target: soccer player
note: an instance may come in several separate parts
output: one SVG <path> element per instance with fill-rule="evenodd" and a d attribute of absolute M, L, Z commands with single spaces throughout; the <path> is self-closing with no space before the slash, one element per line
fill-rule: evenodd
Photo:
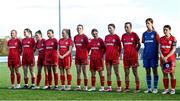
<path fill-rule="evenodd" d="M 112 67 L 114 68 L 115 76 L 116 74 L 117 86 L 117 90 L 115 91 L 120 92 L 122 91 L 121 86 L 121 82 L 119 70 L 120 57 L 121 51 L 121 47 L 122 49 L 121 44 L 120 37 L 116 34 L 115 33 L 115 25 L 113 24 L 109 24 L 108 26 L 108 30 L 110 34 L 108 34 L 105 38 L 105 43 L 106 47 L 105 58 L 107 73 L 107 82 L 108 88 L 105 90 L 109 92 L 112 91 L 112 87 L 111 86 L 112 82 L 111 77 Z"/>
<path fill-rule="evenodd" d="M 11 38 L 8 42 L 9 53 L 8 54 L 8 66 L 10 70 L 11 74 L 10 72 L 11 86 L 10 88 L 12 89 L 16 88 L 20 88 L 21 75 L 19 69 L 20 65 L 21 67 L 20 59 L 20 55 L 22 51 L 21 46 L 21 42 L 17 37 L 17 31 L 15 30 L 11 30 Z M 16 72 L 17 81 L 17 85 L 15 88 L 15 74 Z"/>
<path fill-rule="evenodd" d="M 77 30 L 78 34 L 74 37 L 74 41 L 76 49 L 75 61 L 77 72 L 77 86 L 75 90 L 81 90 L 81 86 L 80 88 L 81 82 L 81 70 L 83 71 L 84 79 L 84 90 L 87 91 L 88 89 L 88 83 L 87 70 L 86 70 L 88 62 L 88 40 L 87 36 L 83 33 L 83 25 L 79 24 L 78 26 L 77 24 Z"/>
<path fill-rule="evenodd" d="M 171 26 L 169 25 L 165 25 L 163 29 L 163 31 L 165 35 L 166 36 L 161 37 L 160 40 L 160 58 L 161 56 L 160 61 L 160 63 L 162 67 L 163 76 L 163 81 L 164 87 L 165 89 L 163 93 L 162 91 L 162 94 L 166 94 L 170 93 L 171 94 L 175 94 L 176 80 L 175 74 L 176 60 L 176 54 L 175 56 L 176 46 L 177 42 L 175 37 L 171 34 Z M 171 69 L 167 72 L 163 69 L 163 67 L 164 69 L 163 64 L 166 63 L 169 62 L 170 62 L 169 66 L 168 64 L 165 65 L 167 66 Z M 170 74 L 171 80 L 171 88 L 172 88 L 170 92 L 169 91 L 169 81 L 168 74 Z"/>
<path fill-rule="evenodd" d="M 52 69 L 53 71 L 54 75 L 54 79 L 55 83 L 54 81 L 55 87 L 54 85 L 54 90 L 58 90 L 58 66 L 57 68 L 58 64 L 58 51 L 57 53 L 58 42 L 56 38 L 54 38 L 54 31 L 51 29 L 50 28 L 47 32 L 47 35 L 49 39 L 46 40 L 45 45 L 45 65 L 48 71 L 48 83 L 49 85 L 47 89 L 52 89 Z"/>
<path fill-rule="evenodd" d="M 73 46 L 73 40 L 71 38 L 71 34 L 70 29 L 64 29 L 63 28 L 62 33 L 63 38 L 60 39 L 58 45 L 59 43 L 59 65 L 60 73 L 61 85 L 62 85 L 60 90 L 71 90 L 71 84 L 72 78 L 71 69 L 72 57 L 72 53 L 71 55 Z M 66 70 L 67 77 L 67 81 L 68 85 L 67 88 L 65 88 L 65 72 Z"/>
<path fill-rule="evenodd" d="M 159 38 L 160 40 L 159 35 L 155 30 L 153 26 L 153 19 L 151 18 L 147 18 L 145 22 L 146 22 L 147 31 L 144 32 L 142 36 L 142 43 L 144 44 L 143 57 L 143 66 L 146 70 L 146 79 L 148 87 L 147 91 L 144 91 L 144 93 L 158 93 L 158 78 L 159 80 L 158 73 L 158 54 Z M 151 68 L 152 68 L 154 76 L 154 88 L 152 92 L 151 83 Z"/>
<path fill-rule="evenodd" d="M 35 59 L 34 55 L 35 47 L 35 41 L 33 37 L 32 39 L 32 32 L 29 28 L 25 28 L 27 29 L 24 29 L 24 35 L 25 37 L 22 41 L 23 52 L 22 50 L 23 53 L 22 58 L 22 62 L 24 74 L 24 78 L 25 84 L 23 88 L 26 89 L 28 89 L 28 86 L 30 89 L 33 88 L 35 85 L 35 75 L 34 71 Z M 32 85 L 29 87 L 28 84 L 28 68 L 30 71 L 31 77 L 31 81 Z"/>
<path fill-rule="evenodd" d="M 138 36 L 135 32 L 132 32 L 132 23 L 130 22 L 126 22 L 124 26 L 124 28 L 126 32 L 126 34 L 125 32 L 122 36 L 121 42 L 122 41 L 124 49 L 123 62 L 124 66 L 125 78 L 125 86 L 126 84 L 125 92 L 129 92 L 130 90 L 130 81 L 129 79 L 130 67 L 132 67 L 132 70 L 135 77 L 135 81 L 136 85 L 135 93 L 136 93 L 140 91 L 140 84 L 138 72 L 138 65 L 139 67 L 138 58 L 138 52 L 141 46 L 139 37 Z"/>
<path fill-rule="evenodd" d="M 45 40 L 46 39 L 42 38 L 42 33 L 39 29 L 35 34 L 37 42 L 36 43 L 36 48 L 38 51 L 38 58 L 37 65 L 38 69 L 37 67 L 38 70 L 36 83 L 36 87 L 32 88 L 35 89 L 40 89 L 40 82 L 42 78 L 42 76 L 41 72 L 44 65 L 45 55 Z M 43 89 L 49 88 L 48 87 L 48 76 L 46 68 L 44 66 L 45 78 L 45 85 Z"/>
<path fill-rule="evenodd" d="M 104 69 L 104 61 L 103 57 L 105 52 L 105 45 L 103 40 L 99 37 L 98 36 L 98 30 L 96 29 L 92 29 L 91 33 L 94 38 L 90 40 L 88 47 L 89 50 L 91 50 L 90 60 L 90 64 L 91 78 L 92 88 L 87 91 L 95 91 L 96 89 L 96 71 L 98 71 L 100 77 L 101 87 L 99 90 L 100 91 L 104 91 L 104 71 L 103 73 Z"/>

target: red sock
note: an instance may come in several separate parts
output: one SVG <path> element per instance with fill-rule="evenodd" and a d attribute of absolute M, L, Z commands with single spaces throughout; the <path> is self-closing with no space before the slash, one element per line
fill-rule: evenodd
<path fill-rule="evenodd" d="M 58 73 L 54 73 L 55 86 L 59 85 L 58 84 Z"/>
<path fill-rule="evenodd" d="M 41 82 L 42 77 L 41 73 L 37 75 L 37 81 L 36 82 L 38 87 L 40 84 L 40 80 Z"/>
<path fill-rule="evenodd" d="M 175 89 L 176 87 L 176 79 L 171 79 L 171 85 L 172 89 Z"/>
<path fill-rule="evenodd" d="M 25 84 L 28 84 L 28 78 L 24 78 Z"/>
<path fill-rule="evenodd" d="M 45 74 L 45 86 L 48 86 L 48 74 Z"/>
<path fill-rule="evenodd" d="M 95 77 L 91 77 L 92 88 L 93 87 L 95 87 L 96 81 L 96 77 L 94 76 Z"/>
<path fill-rule="evenodd" d="M 81 84 L 81 79 L 77 79 L 77 85 L 80 86 Z"/>
<path fill-rule="evenodd" d="M 88 84 L 88 79 L 84 79 L 84 86 L 87 86 Z"/>
<path fill-rule="evenodd" d="M 21 74 L 19 73 L 16 74 L 17 78 L 17 84 L 20 84 L 21 80 Z"/>
<path fill-rule="evenodd" d="M 140 88 L 140 81 L 138 81 L 140 80 L 136 81 L 136 90 L 139 90 Z"/>
<path fill-rule="evenodd" d="M 169 88 L 169 79 L 168 78 L 164 78 L 163 80 L 164 88 L 167 89 Z"/>
<path fill-rule="evenodd" d="M 117 86 L 120 87 L 121 87 L 121 81 L 117 81 Z"/>
<path fill-rule="evenodd" d="M 65 85 L 65 75 L 61 75 L 60 77 L 61 81 L 61 85 Z"/>
<path fill-rule="evenodd" d="M 104 86 L 105 78 L 106 77 L 102 76 L 100 78 L 101 86 Z"/>
<path fill-rule="evenodd" d="M 125 81 L 126 87 L 126 89 L 129 89 L 130 87 L 130 81 Z"/>
<path fill-rule="evenodd" d="M 52 84 L 52 72 L 48 72 L 48 81 L 50 87 Z"/>
<path fill-rule="evenodd" d="M 107 81 L 107 85 L 110 86 L 111 86 L 112 82 L 113 81 Z"/>
<path fill-rule="evenodd" d="M 68 85 L 71 85 L 72 77 L 71 73 L 70 75 L 69 73 L 67 76 Z"/>
<path fill-rule="evenodd" d="M 15 74 L 13 73 L 11 73 L 10 77 L 11 75 L 11 84 L 14 84 L 15 78 Z"/>
<path fill-rule="evenodd" d="M 34 84 L 35 84 L 35 77 L 32 77 L 31 79 L 31 83 Z"/>

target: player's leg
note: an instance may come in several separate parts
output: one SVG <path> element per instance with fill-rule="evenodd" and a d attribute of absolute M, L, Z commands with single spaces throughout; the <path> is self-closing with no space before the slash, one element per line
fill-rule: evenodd
<path fill-rule="evenodd" d="M 112 91 L 112 86 L 111 88 L 112 83 L 111 76 L 112 72 L 111 74 L 112 70 L 112 64 L 108 63 L 106 63 L 107 77 L 107 82 L 108 88 L 105 90 L 109 92 Z"/>
<path fill-rule="evenodd" d="M 77 86 L 75 90 L 81 90 L 81 65 L 77 64 L 76 63 L 77 76 Z"/>
<path fill-rule="evenodd" d="M 54 75 L 54 82 L 55 86 L 54 89 L 57 90 L 58 90 L 58 69 L 57 65 L 53 65 L 52 67 Z"/>
<path fill-rule="evenodd" d="M 31 89 L 35 87 L 35 77 L 34 66 L 29 66 L 29 70 L 31 75 L 31 82 L 32 84 L 30 88 Z"/>
<path fill-rule="evenodd" d="M 150 66 L 151 66 L 149 62 L 149 60 L 145 59 L 143 61 L 143 67 L 145 68 L 146 72 L 146 80 L 148 88 L 145 92 L 144 90 L 144 93 L 151 93 L 152 92 L 151 85 L 151 70 Z"/>
<path fill-rule="evenodd" d="M 95 87 L 96 81 L 96 70 L 91 70 L 91 87 L 92 85 L 91 89 L 87 90 L 90 91 L 95 91 L 96 89 L 96 85 Z"/>
<path fill-rule="evenodd" d="M 20 87 L 21 79 L 21 75 L 19 69 L 20 68 L 15 68 L 16 75 L 17 79 L 17 84 L 16 88 L 19 89 Z"/>
<path fill-rule="evenodd" d="M 122 91 L 121 86 L 121 82 L 119 68 L 119 64 L 113 64 L 114 71 L 116 76 L 117 84 L 117 90 L 115 91 L 120 92 Z"/>
<path fill-rule="evenodd" d="M 154 86 L 153 93 L 156 93 L 154 94 L 158 93 L 158 81 L 159 79 L 158 72 L 157 68 L 158 69 L 157 67 L 153 67 L 154 80 Z"/>
<path fill-rule="evenodd" d="M 88 82 L 87 69 L 87 65 L 83 64 L 81 67 L 83 72 L 84 80 L 84 90 L 87 91 L 88 89 Z"/>
<path fill-rule="evenodd" d="M 71 86 L 72 78 L 71 69 L 69 68 L 67 69 L 66 70 L 67 78 L 68 86 L 67 84 L 67 89 L 65 90 L 71 90 Z"/>
<path fill-rule="evenodd" d="M 173 68 L 171 74 L 170 72 L 171 80 L 171 90 L 170 94 L 175 94 L 176 84 L 175 69 L 175 67 L 171 67 Z"/>
<path fill-rule="evenodd" d="M 104 91 L 104 88 L 105 78 L 103 70 L 99 71 L 98 72 L 100 77 L 101 89 L 100 87 L 99 91 Z"/>
<path fill-rule="evenodd" d="M 14 89 L 15 87 L 15 71 L 13 66 L 11 66 L 9 67 L 10 71 L 10 75 L 11 85 L 9 88 L 10 89 Z"/>
<path fill-rule="evenodd" d="M 28 89 L 28 66 L 26 65 L 23 66 L 24 78 L 24 87 L 22 88 L 27 89 Z"/>
<path fill-rule="evenodd" d="M 63 67 L 59 67 L 60 70 L 60 74 L 61 86 L 60 90 L 64 91 L 65 89 L 65 71 Z"/>
<path fill-rule="evenodd" d="M 37 70 L 38 71 L 37 76 L 36 83 L 36 87 L 31 88 L 33 89 L 40 89 L 40 82 L 42 78 L 42 74 L 41 73 L 43 66 L 41 65 L 36 66 L 38 67 Z"/>
<path fill-rule="evenodd" d="M 47 67 L 48 75 L 48 83 L 49 85 L 47 89 L 51 89 L 52 87 L 52 70 L 51 65 L 49 65 L 45 66 Z"/>
<path fill-rule="evenodd" d="M 47 89 L 49 84 L 48 83 L 48 71 L 46 66 L 44 66 L 44 70 L 45 80 L 45 87 L 44 85 L 43 89 Z"/>
<path fill-rule="evenodd" d="M 140 91 L 140 82 L 138 72 L 138 67 L 132 67 L 133 73 L 135 77 L 135 81 L 136 85 L 135 93 L 141 92 Z"/>
<path fill-rule="evenodd" d="M 125 92 L 129 92 L 130 90 L 130 84 L 129 75 L 130 71 L 129 68 L 131 67 L 126 67 L 124 68 L 125 76 L 125 86 L 126 84 Z"/>
<path fill-rule="evenodd" d="M 169 81 L 168 74 L 163 71 L 163 70 L 162 68 L 163 75 L 163 79 L 164 91 L 163 90 L 162 94 L 168 94 L 169 92 Z"/>

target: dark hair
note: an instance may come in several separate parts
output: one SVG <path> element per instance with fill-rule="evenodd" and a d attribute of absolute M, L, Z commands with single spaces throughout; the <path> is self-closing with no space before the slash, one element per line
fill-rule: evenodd
<path fill-rule="evenodd" d="M 65 31 L 68 35 L 70 39 L 71 37 L 71 33 L 70 29 L 63 29 L 62 32 Z"/>
<path fill-rule="evenodd" d="M 83 30 L 84 28 L 82 24 L 78 24 L 77 27 L 81 26 L 82 28 Z"/>
<path fill-rule="evenodd" d="M 109 26 L 107 27 L 112 26 L 115 30 L 115 24 L 112 23 L 107 25 Z"/>
<path fill-rule="evenodd" d="M 91 33 L 96 32 L 97 32 L 99 31 L 95 28 L 94 27 L 91 31 Z"/>
<path fill-rule="evenodd" d="M 50 32 L 48 31 L 52 32 L 53 35 L 54 33 L 53 29 L 48 29 L 47 33 L 48 32 Z"/>
<path fill-rule="evenodd" d="M 129 24 L 132 29 L 132 23 L 130 22 L 126 22 L 125 25 Z"/>
<path fill-rule="evenodd" d="M 153 19 L 151 18 L 147 18 L 145 22 L 147 23 L 149 20 L 153 25 Z"/>
<path fill-rule="evenodd" d="M 169 28 L 167 29 L 171 30 L 171 26 L 170 25 L 166 25 L 162 28 Z"/>
<path fill-rule="evenodd" d="M 17 32 L 14 28 L 12 31 L 11 29 L 11 33 L 14 31 L 17 35 Z"/>
<path fill-rule="evenodd" d="M 37 30 L 35 34 L 37 34 L 41 35 L 42 38 L 42 34 L 41 30 L 38 30 L 38 32 Z"/>
<path fill-rule="evenodd" d="M 24 31 L 26 31 L 31 34 L 31 38 L 32 36 L 32 31 L 28 28 L 24 29 Z"/>

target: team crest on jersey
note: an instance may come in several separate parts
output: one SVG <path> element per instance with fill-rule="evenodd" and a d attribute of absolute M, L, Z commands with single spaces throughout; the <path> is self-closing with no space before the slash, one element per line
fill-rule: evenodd
<path fill-rule="evenodd" d="M 100 43 L 97 43 L 97 45 L 100 45 Z"/>
<path fill-rule="evenodd" d="M 115 42 L 115 39 L 113 39 L 112 42 Z"/>
<path fill-rule="evenodd" d="M 131 38 L 131 41 L 135 40 L 133 39 L 135 38 Z"/>
<path fill-rule="evenodd" d="M 30 44 L 30 41 L 28 41 L 28 44 Z"/>
<path fill-rule="evenodd" d="M 17 45 L 17 42 L 14 44 Z"/>
<path fill-rule="evenodd" d="M 81 39 L 81 42 L 83 42 L 83 39 Z"/>
<path fill-rule="evenodd" d="M 69 42 L 65 42 L 66 46 L 68 43 Z"/>
<path fill-rule="evenodd" d="M 169 41 L 169 44 L 172 44 L 172 41 Z"/>
<path fill-rule="evenodd" d="M 44 46 L 44 44 L 40 45 L 43 46 Z"/>
<path fill-rule="evenodd" d="M 151 38 L 154 38 L 154 35 L 151 35 Z"/>
<path fill-rule="evenodd" d="M 51 43 L 51 45 L 54 45 L 54 43 Z"/>

